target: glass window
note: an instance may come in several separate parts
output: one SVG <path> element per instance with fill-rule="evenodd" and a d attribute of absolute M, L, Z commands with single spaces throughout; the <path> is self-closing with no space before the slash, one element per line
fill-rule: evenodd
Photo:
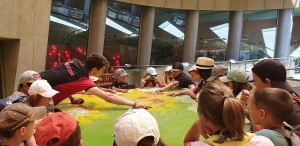
<path fill-rule="evenodd" d="M 88 29 L 90 2 L 89 0 L 53 0 L 52 3 L 49 33 L 47 53 L 46 69 L 50 69 L 55 67 L 60 64 L 75 58 L 83 61 L 86 56 L 86 51 L 88 35 L 87 29 Z"/>
<path fill-rule="evenodd" d="M 114 70 L 114 67 L 123 66 L 126 64 L 136 65 L 137 63 L 138 44 L 138 40 L 140 21 L 140 6 L 125 3 L 109 1 L 108 4 L 108 9 L 106 21 L 105 39 L 104 46 L 104 55 L 108 60 L 110 62 L 111 66 L 110 70 Z"/>
<path fill-rule="evenodd" d="M 275 43 L 276 34 L 277 20 L 277 10 L 259 10 L 257 11 L 244 11 L 244 17 L 243 28 L 241 45 L 240 50 L 240 56 L 239 60 L 248 60 L 259 59 L 265 57 L 273 57 L 274 53 Z"/>
<path fill-rule="evenodd" d="M 228 35 L 229 27 L 229 12 L 219 11 L 200 11 L 199 25 L 198 32 L 198 36 L 196 49 L 195 58 L 204 56 L 209 57 L 215 60 L 216 61 L 225 61 L 226 57 L 226 52 Z"/>
<path fill-rule="evenodd" d="M 153 35 L 152 45 L 151 56 L 150 64 L 160 65 L 173 64 L 173 63 L 178 61 L 182 62 L 183 50 L 184 37 L 186 17 L 186 12 L 181 10 L 177 10 L 160 8 L 156 8 L 155 11 L 155 17 Z"/>

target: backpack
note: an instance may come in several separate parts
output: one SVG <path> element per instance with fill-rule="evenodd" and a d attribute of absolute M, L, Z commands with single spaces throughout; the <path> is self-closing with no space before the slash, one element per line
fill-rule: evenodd
<path fill-rule="evenodd" d="M 270 129 L 277 132 L 284 136 L 287 140 L 288 138 L 289 144 L 291 146 L 300 146 L 300 124 L 297 126 L 293 128 L 293 127 L 285 123 L 284 124 L 284 129 Z"/>

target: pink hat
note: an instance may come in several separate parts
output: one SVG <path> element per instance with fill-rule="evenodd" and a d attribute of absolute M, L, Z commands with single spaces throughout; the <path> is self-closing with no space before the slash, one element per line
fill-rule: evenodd
<path fill-rule="evenodd" d="M 28 91 L 28 93 L 30 96 L 38 94 L 44 97 L 50 98 L 57 94 L 58 92 L 59 94 L 59 92 L 53 89 L 52 88 L 49 83 L 45 80 L 38 80 L 34 82 L 33 82 L 30 87 Z"/>

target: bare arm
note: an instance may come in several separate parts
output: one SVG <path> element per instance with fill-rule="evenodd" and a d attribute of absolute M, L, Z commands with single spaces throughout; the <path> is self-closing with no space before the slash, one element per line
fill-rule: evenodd
<path fill-rule="evenodd" d="M 163 86 L 163 87 L 167 85 L 167 83 L 165 81 L 166 76 L 165 75 L 162 79 L 162 82 L 161 82 Z"/>
<path fill-rule="evenodd" d="M 179 84 L 179 82 L 177 81 L 173 81 L 166 86 L 155 91 L 158 92 L 163 92 L 163 91 L 172 87 Z"/>
<path fill-rule="evenodd" d="M 141 79 L 140 82 L 140 88 L 144 88 L 145 86 L 146 81 L 150 79 L 150 75 L 145 76 L 147 77 Z"/>
<path fill-rule="evenodd" d="M 112 89 L 117 91 L 118 92 L 127 93 L 129 91 L 127 89 L 123 89 L 117 88 L 113 86 L 112 85 Z"/>
<path fill-rule="evenodd" d="M 160 86 L 158 87 L 164 87 L 166 86 L 162 86 L 164 85 L 160 82 L 159 81 L 156 76 L 154 79 L 155 83 L 158 83 L 156 84 Z"/>
<path fill-rule="evenodd" d="M 115 94 L 109 93 L 110 92 L 105 92 L 101 90 L 97 87 L 93 87 L 89 89 L 88 88 L 88 92 L 101 98 L 110 103 L 112 103 L 120 105 L 125 105 L 133 107 L 135 105 L 136 108 L 149 108 L 152 107 L 148 105 L 143 103 L 137 103 L 133 101 L 126 99 Z"/>

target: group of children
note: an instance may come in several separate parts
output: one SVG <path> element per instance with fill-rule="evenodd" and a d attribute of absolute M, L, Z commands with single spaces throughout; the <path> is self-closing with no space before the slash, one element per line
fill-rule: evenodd
<path fill-rule="evenodd" d="M 190 128 L 183 141 L 185 146 L 235 145 L 274 146 L 286 146 L 298 144 L 300 143 L 299 139 L 291 140 L 291 131 L 298 131 L 293 128 L 300 124 L 300 102 L 298 94 L 294 92 L 292 88 L 286 81 L 286 71 L 284 66 L 278 61 L 271 59 L 265 59 L 256 63 L 252 69 L 255 88 L 248 81 L 248 75 L 243 69 L 233 69 L 228 72 L 228 67 L 221 65 L 215 65 L 212 59 L 205 57 L 199 57 L 195 65 L 188 70 L 190 77 L 183 72 L 184 69 L 182 63 L 174 63 L 172 67 L 167 67 L 165 71 L 165 75 L 161 81 L 157 78 L 157 71 L 153 68 L 148 68 L 145 75 L 141 80 L 141 88 L 146 87 L 160 87 L 156 92 L 162 92 L 169 88 L 176 87 L 189 88 L 184 91 L 169 93 L 172 96 L 187 94 L 198 101 L 198 106 L 197 110 L 199 117 Z M 78 146 L 82 145 L 81 131 L 77 121 L 68 114 L 63 112 L 47 113 L 47 107 L 52 101 L 52 97 L 60 92 L 53 89 L 47 81 L 40 79 L 37 72 L 29 71 L 22 74 L 20 78 L 20 84 L 18 96 L 23 98 L 14 99 L 14 96 L 9 97 L 8 104 L 0 113 L 0 130 L 2 137 L 2 146 L 6 145 L 19 146 L 20 144 L 32 146 L 46 146 L 50 145 L 57 146 Z M 114 146 L 163 146 L 167 145 L 161 139 L 157 121 L 149 112 L 144 109 L 136 109 L 134 108 L 129 110 L 115 121 L 114 128 Z M 110 90 L 116 90 L 119 92 L 129 92 L 119 88 L 126 83 L 125 81 L 127 74 L 124 69 L 118 69 L 115 73 L 116 80 L 111 85 Z M 244 130 L 246 117 L 250 118 L 253 128 L 253 133 Z M 200 140 L 200 135 L 204 136 L 205 140 Z M 100 79 L 90 78 L 95 82 Z M 19 101 L 24 103 L 13 103 Z"/>

